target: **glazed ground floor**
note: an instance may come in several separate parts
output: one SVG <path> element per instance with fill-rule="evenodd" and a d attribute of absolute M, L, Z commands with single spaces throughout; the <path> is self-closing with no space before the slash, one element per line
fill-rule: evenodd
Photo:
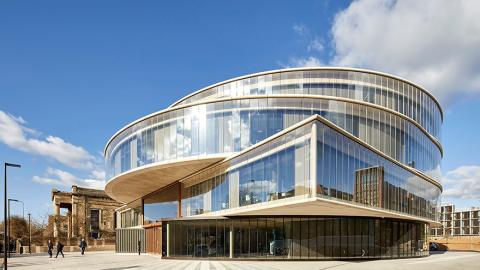
<path fill-rule="evenodd" d="M 379 218 L 355 217 L 249 217 L 235 218 L 185 219 L 167 220 L 162 222 L 162 256 L 169 258 L 245 259 L 274 260 L 318 260 L 351 259 L 400 258 L 410 257 L 427 256 L 428 252 L 426 240 L 427 225 L 419 222 Z"/>

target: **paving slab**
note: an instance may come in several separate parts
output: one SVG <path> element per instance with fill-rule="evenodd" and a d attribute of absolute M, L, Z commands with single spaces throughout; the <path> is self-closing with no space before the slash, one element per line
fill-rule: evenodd
<path fill-rule="evenodd" d="M 113 252 L 87 252 L 85 256 L 75 253 L 65 253 L 65 258 L 50 258 L 46 255 L 20 256 L 9 259 L 9 268 L 16 270 L 59 269 L 67 269 L 78 270 L 82 269 L 95 270 L 135 270 L 140 269 L 179 270 L 206 270 L 210 269 L 219 270 L 305 270 L 313 269 L 318 270 L 332 269 L 337 270 L 348 270 L 352 269 L 359 270 L 390 269 L 427 270 L 431 269 L 438 270 L 448 269 L 475 270 L 480 270 L 480 253 L 472 252 L 454 252 L 436 253 L 428 257 L 407 259 L 359 261 L 229 261 L 185 260 L 162 259 L 158 256 L 146 254 L 117 254 Z"/>

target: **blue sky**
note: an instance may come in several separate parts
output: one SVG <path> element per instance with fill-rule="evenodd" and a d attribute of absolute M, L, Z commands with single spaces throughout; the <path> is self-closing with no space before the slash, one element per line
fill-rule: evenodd
<path fill-rule="evenodd" d="M 223 1 L 96 1 L 29 1 L 11 0 L 0 3 L 0 161 L 22 163 L 22 169 L 9 169 L 9 197 L 25 201 L 26 208 L 40 220 L 51 210 L 50 191 L 53 187 L 65 190 L 73 183 L 94 186 L 102 186 L 103 148 L 109 137 L 126 124 L 149 113 L 163 109 L 179 98 L 210 84 L 237 76 L 266 70 L 305 65 L 341 65 L 376 69 L 402 76 L 426 86 L 444 104 L 445 116 L 443 131 L 444 158 L 442 166 L 448 197 L 442 200 L 455 203 L 461 207 L 480 206 L 480 143 L 478 139 L 480 108 L 480 83 L 476 75 L 480 69 L 479 37 L 480 27 L 475 21 L 479 8 L 473 8 L 471 2 L 439 12 L 441 6 L 449 3 L 404 1 L 400 3 L 375 1 L 246 1 L 239 2 Z M 464 12 L 461 20 L 451 22 L 449 12 Z M 21 214 L 21 207 L 15 206 L 11 212 Z"/>

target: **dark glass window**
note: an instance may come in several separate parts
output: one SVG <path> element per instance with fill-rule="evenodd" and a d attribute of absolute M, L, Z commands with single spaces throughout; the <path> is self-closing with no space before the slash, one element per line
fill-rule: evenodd
<path fill-rule="evenodd" d="M 427 228 L 424 224 L 413 222 L 398 220 L 357 217 L 338 217 L 334 218 L 312 217 L 270 218 L 253 218 L 248 218 L 165 221 L 164 228 L 169 227 L 169 235 L 164 231 L 162 238 L 163 254 L 166 255 L 166 247 L 167 237 L 170 237 L 169 253 L 171 257 L 191 256 L 196 257 L 213 257 L 228 258 L 230 254 L 230 230 L 233 230 L 233 256 L 239 258 L 296 259 L 379 258 L 393 258 L 428 255 L 424 242 L 424 236 L 423 231 Z"/>
<path fill-rule="evenodd" d="M 90 212 L 90 233 L 91 237 L 96 239 L 99 237 L 100 223 L 100 210 L 96 209 L 91 209 Z"/>

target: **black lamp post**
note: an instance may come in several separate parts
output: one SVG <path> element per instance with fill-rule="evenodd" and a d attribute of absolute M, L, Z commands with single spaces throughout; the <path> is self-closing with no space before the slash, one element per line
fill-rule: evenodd
<path fill-rule="evenodd" d="M 32 214 L 28 213 L 29 221 L 28 220 L 29 232 L 29 254 L 31 254 L 31 215 Z"/>
<path fill-rule="evenodd" d="M 17 164 L 7 163 L 5 161 L 4 166 L 4 265 L 3 269 L 7 270 L 8 265 L 7 264 L 7 242 L 9 237 L 7 234 L 7 228 L 9 221 L 8 223 L 7 216 L 7 167 L 15 167 L 19 168 L 22 166 Z"/>
<path fill-rule="evenodd" d="M 8 199 L 8 217 L 7 217 L 9 221 L 10 221 L 11 213 L 10 202 L 17 202 L 22 203 L 22 214 L 24 220 L 24 202 L 20 200 L 14 199 Z M 11 233 L 11 229 L 10 222 L 8 224 L 8 233 L 10 239 Z M 8 251 L 9 259 L 11 256 L 11 251 L 9 247 L 9 253 Z M 10 245 L 10 240 L 9 243 Z"/>
<path fill-rule="evenodd" d="M 10 199 L 12 198 L 8 199 L 8 201 L 19 202 L 17 203 L 22 203 L 22 218 L 25 219 L 24 210 L 25 210 L 24 207 L 24 202 L 20 200 L 14 199 Z M 10 213 L 10 208 L 9 211 Z"/>

